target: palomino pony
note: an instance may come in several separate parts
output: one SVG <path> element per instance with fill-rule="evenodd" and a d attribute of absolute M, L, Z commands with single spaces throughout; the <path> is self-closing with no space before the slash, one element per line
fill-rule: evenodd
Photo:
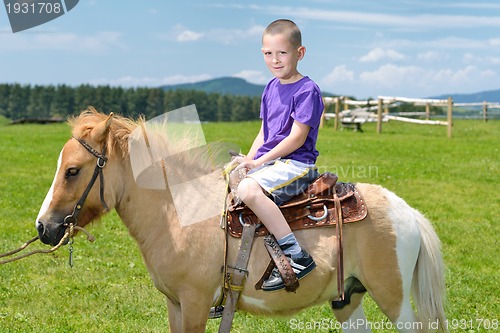
<path fill-rule="evenodd" d="M 170 190 L 151 190 L 138 187 L 134 179 L 129 158 L 127 139 L 138 123 L 122 117 L 97 113 L 92 107 L 70 121 L 73 135 L 61 150 L 54 179 L 35 224 L 43 243 L 55 245 L 62 239 L 69 220 L 82 227 L 104 214 L 103 206 L 115 209 L 137 243 L 155 286 L 166 296 L 170 332 L 205 332 L 209 309 L 221 298 L 225 234 L 221 228 L 218 217 L 182 227 L 178 221 Z M 334 314 L 345 332 L 371 332 L 371 325 L 367 321 L 361 303 L 366 290 L 399 332 L 426 332 L 432 330 L 445 332 L 443 265 L 439 240 L 428 220 L 389 190 L 373 184 L 356 184 L 363 195 L 368 209 L 368 215 L 364 221 L 346 224 L 343 231 L 344 247 L 344 272 L 346 280 L 355 278 L 363 285 L 362 292 L 353 294 L 349 304 L 340 309 L 334 309 Z M 295 235 L 315 260 L 318 267 L 301 281 L 295 293 L 283 291 L 265 292 L 253 288 L 267 266 L 269 258 L 261 237 L 254 242 L 248 268 L 248 276 L 238 304 L 238 310 L 261 315 L 289 315 L 308 307 L 332 301 L 338 298 L 335 229 L 326 227 L 297 231 Z M 230 264 L 235 261 L 240 240 L 229 237 L 228 260 Z M 179 160 L 178 169 L 188 168 L 198 161 Z M 101 166 L 102 177 L 95 177 L 96 159 Z M 86 191 L 91 178 L 95 178 L 96 186 Z M 84 192 L 89 192 L 83 205 L 78 202 Z M 417 312 L 413 310 L 409 295 L 412 295 Z M 222 175 L 215 181 L 224 182 Z"/>

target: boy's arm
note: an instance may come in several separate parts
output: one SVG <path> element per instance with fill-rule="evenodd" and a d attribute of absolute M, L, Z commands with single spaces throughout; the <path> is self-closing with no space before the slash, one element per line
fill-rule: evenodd
<path fill-rule="evenodd" d="M 293 152 L 302 146 L 306 140 L 309 132 L 310 128 L 309 126 L 294 120 L 290 134 L 271 150 L 267 153 L 256 160 L 255 159 L 256 165 L 262 165 L 262 164 L 275 159 L 286 156 Z"/>
<path fill-rule="evenodd" d="M 310 129 L 310 127 L 297 121 L 294 121 L 290 134 L 271 150 L 267 153 L 260 157 L 256 160 L 245 159 L 238 167 L 239 169 L 245 167 L 251 169 L 261 165 L 269 161 L 273 160 L 277 158 L 286 156 L 301 147 L 304 143 L 306 139 Z M 253 144 L 250 153 L 254 147 Z"/>
<path fill-rule="evenodd" d="M 264 138 L 263 125 L 261 122 L 261 126 L 258 134 L 254 140 L 252 145 L 246 157 L 248 159 L 252 160 L 256 154 L 259 147 L 264 143 Z"/>

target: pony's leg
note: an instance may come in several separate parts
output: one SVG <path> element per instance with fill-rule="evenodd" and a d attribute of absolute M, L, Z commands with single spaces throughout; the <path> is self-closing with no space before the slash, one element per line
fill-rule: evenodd
<path fill-rule="evenodd" d="M 398 332 L 405 333 L 422 332 L 423 324 L 418 321 L 410 301 L 412 282 L 420 247 L 420 237 L 416 225 L 408 223 L 407 224 L 394 222 L 394 227 L 396 234 L 396 248 L 397 266 L 400 274 L 394 273 L 390 276 L 386 276 L 382 279 L 375 280 L 374 284 L 370 286 L 369 291 L 370 294 L 379 307 L 394 325 Z M 404 211 L 402 207 L 399 211 Z M 388 291 L 392 291 L 389 296 Z"/>
<path fill-rule="evenodd" d="M 404 298 L 400 313 L 397 319 L 393 321 L 394 327 L 399 331 L 397 332 L 406 333 L 423 332 L 427 332 L 424 325 L 429 325 L 426 323 L 422 323 L 418 322 L 414 311 L 412 307 L 408 293 Z"/>
<path fill-rule="evenodd" d="M 205 333 L 208 316 L 212 303 L 212 297 L 202 290 L 191 289 L 179 293 L 181 308 L 183 333 Z"/>
<path fill-rule="evenodd" d="M 350 304 L 347 305 L 343 308 L 334 310 L 334 313 L 337 319 L 342 325 L 342 332 L 347 333 L 353 332 L 360 333 L 372 333 L 370 326 L 364 313 L 362 302 L 363 294 L 356 293 L 352 295 Z"/>
<path fill-rule="evenodd" d="M 203 304 L 200 297 L 199 301 L 193 301 L 194 297 L 188 301 L 183 301 L 181 298 L 181 303 L 180 305 L 171 301 L 167 297 L 167 302 L 169 325 L 169 331 L 172 333 L 205 333 L 206 325 L 208 319 L 208 315 L 210 308 L 210 301 L 204 307 Z"/>
<path fill-rule="evenodd" d="M 182 318 L 181 309 L 179 305 L 174 303 L 168 298 L 166 298 L 167 300 L 168 319 L 169 325 L 169 332 L 174 333 L 182 333 Z"/>
<path fill-rule="evenodd" d="M 382 311 L 394 325 L 398 332 L 405 333 L 422 332 L 422 323 L 419 323 L 413 310 L 410 299 L 413 271 L 408 267 L 412 265 L 399 265 L 401 275 L 397 274 L 387 276 L 382 274 L 383 279 L 374 280 L 372 279 L 371 283 L 367 288 L 370 295 Z M 415 262 L 413 255 L 405 256 L 409 263 Z M 403 258 L 398 258 L 401 263 Z"/>

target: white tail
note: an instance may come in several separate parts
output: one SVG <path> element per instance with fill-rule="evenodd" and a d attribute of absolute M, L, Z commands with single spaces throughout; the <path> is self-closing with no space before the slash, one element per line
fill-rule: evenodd
<path fill-rule="evenodd" d="M 414 212 L 421 235 L 421 245 L 413 280 L 412 289 L 413 297 L 417 307 L 419 321 L 422 322 L 425 331 L 429 329 L 440 332 L 448 332 L 445 314 L 445 288 L 444 265 L 441 253 L 441 243 L 430 222 L 418 211 L 414 210 Z"/>

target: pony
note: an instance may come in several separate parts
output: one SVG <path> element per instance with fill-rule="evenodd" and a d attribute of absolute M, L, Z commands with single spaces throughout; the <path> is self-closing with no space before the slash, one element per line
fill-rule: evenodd
<path fill-rule="evenodd" d="M 59 156 L 55 176 L 35 223 L 42 243 L 56 245 L 63 237 L 69 221 L 77 220 L 78 226 L 83 227 L 102 216 L 109 209 L 115 209 L 137 244 L 154 285 L 166 298 L 170 332 L 187 333 L 204 332 L 211 307 L 218 303 L 222 294 L 225 251 L 225 231 L 221 229 L 218 216 L 190 225 L 182 226 L 176 213 L 171 192 L 167 189 L 155 190 L 138 187 L 133 177 L 127 141 L 132 131 L 143 122 L 111 114 L 107 116 L 90 107 L 79 115 L 69 120 L 73 136 L 65 143 Z M 367 217 L 360 222 L 346 224 L 343 228 L 345 289 L 353 279 L 362 285 L 345 306 L 333 311 L 344 332 L 372 332 L 364 313 L 362 299 L 367 292 L 399 332 L 422 332 L 435 331 L 446 332 L 444 267 L 439 240 L 430 222 L 421 214 L 392 192 L 378 185 L 358 183 L 357 187 L 364 197 L 368 211 Z M 295 231 L 296 237 L 315 260 L 318 267 L 300 282 L 300 287 L 293 293 L 284 291 L 264 292 L 253 287 L 266 268 L 269 258 L 261 236 L 255 239 L 248 265 L 248 276 L 237 305 L 238 310 L 258 315 L 291 315 L 305 308 L 333 301 L 338 298 L 335 228 L 326 227 Z M 227 247 L 228 263 L 234 263 L 241 239 L 229 237 Z M 197 159 L 186 157 L 168 166 L 180 172 L 196 164 Z M 101 167 L 101 177 L 96 177 L 96 157 Z M 86 191 L 86 199 L 82 206 L 80 198 Z M 214 182 L 225 182 L 221 174 Z M 98 186 L 87 186 L 93 178 Z"/>

